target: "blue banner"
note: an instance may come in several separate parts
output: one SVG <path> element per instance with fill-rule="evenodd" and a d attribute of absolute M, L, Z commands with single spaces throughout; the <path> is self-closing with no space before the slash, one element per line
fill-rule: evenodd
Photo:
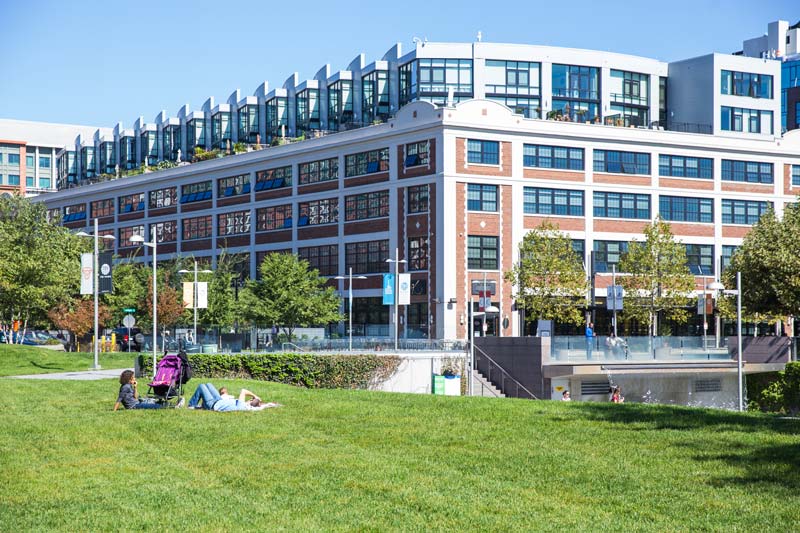
<path fill-rule="evenodd" d="M 395 275 L 391 273 L 383 274 L 383 305 L 393 305 L 395 300 L 394 301 L 395 293 Z"/>

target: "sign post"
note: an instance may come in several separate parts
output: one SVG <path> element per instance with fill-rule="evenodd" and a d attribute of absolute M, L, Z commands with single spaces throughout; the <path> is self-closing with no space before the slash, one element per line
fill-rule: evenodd
<path fill-rule="evenodd" d="M 130 353 L 130 349 L 131 329 L 136 323 L 135 319 L 132 315 L 128 314 L 123 318 L 123 325 L 127 328 L 128 332 L 127 343 L 128 353 Z M 126 308 L 125 311 L 129 311 Z"/>

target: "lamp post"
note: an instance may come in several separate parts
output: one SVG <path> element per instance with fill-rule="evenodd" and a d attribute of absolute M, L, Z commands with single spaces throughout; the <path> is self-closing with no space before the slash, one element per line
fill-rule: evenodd
<path fill-rule="evenodd" d="M 349 303 L 348 312 L 348 325 L 349 347 L 349 351 L 352 351 L 352 323 L 353 301 L 352 283 L 354 278 L 353 275 L 352 267 L 349 267 L 349 274 L 347 277 L 343 276 L 336 276 L 334 279 L 340 280 L 347 279 L 349 280 L 348 289 L 348 299 Z M 355 279 L 367 279 L 366 276 L 360 275 L 355 277 Z"/>
<path fill-rule="evenodd" d="M 741 300 L 742 296 L 741 279 L 741 272 L 737 272 L 736 279 L 738 287 L 734 290 L 729 290 L 723 291 L 729 294 L 736 294 L 737 298 L 737 380 L 738 402 L 738 409 L 740 412 L 744 411 L 743 396 L 743 388 L 742 375 L 743 371 L 742 362 L 743 353 L 742 352 L 742 313 Z M 724 286 L 720 283 L 715 283 L 710 287 L 724 290 Z"/>
<path fill-rule="evenodd" d="M 712 292 L 712 303 L 717 291 L 724 289 L 724 285 L 718 281 L 714 280 L 711 284 L 705 285 L 706 280 L 704 278 L 704 299 L 705 297 L 705 291 L 710 289 Z M 715 348 L 719 348 L 719 325 L 715 323 Z M 704 347 L 705 349 L 706 337 L 706 316 L 705 299 L 704 301 Z"/>
<path fill-rule="evenodd" d="M 94 234 L 92 235 L 82 231 L 75 234 L 82 237 L 93 237 L 94 242 L 93 265 L 93 282 L 94 304 L 94 364 L 91 370 L 98 370 L 101 368 L 99 364 L 99 319 L 98 314 L 99 296 L 99 277 L 98 272 L 99 240 L 98 219 L 94 217 Z M 113 235 L 105 235 L 101 238 L 111 240 L 116 239 Z"/>
<path fill-rule="evenodd" d="M 193 327 L 193 337 L 195 344 L 197 341 L 197 332 L 198 286 L 198 273 L 210 273 L 213 271 L 206 269 L 202 270 L 198 270 L 198 263 L 195 259 L 193 273 L 194 273 L 193 290 L 193 309 L 194 313 L 193 320 L 194 318 Z M 177 272 L 184 275 L 193 271 L 182 269 Z"/>
<path fill-rule="evenodd" d="M 151 236 L 152 242 L 146 242 L 143 236 L 139 235 L 135 235 L 130 238 L 130 242 L 137 242 L 153 249 L 152 259 L 153 265 L 153 370 L 154 376 L 156 371 L 157 349 L 157 251 L 156 224 L 151 224 Z"/>
<path fill-rule="evenodd" d="M 394 347 L 396 352 L 398 349 L 398 337 L 399 315 L 399 296 L 398 292 L 399 282 L 399 264 L 408 262 L 405 259 L 399 260 L 399 249 L 396 247 L 394 259 L 390 258 L 385 262 L 394 264 L 395 275 L 394 284 Z"/>

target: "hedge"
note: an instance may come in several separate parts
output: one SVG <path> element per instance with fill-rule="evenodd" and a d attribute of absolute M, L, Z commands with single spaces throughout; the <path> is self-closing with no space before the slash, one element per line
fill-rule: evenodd
<path fill-rule="evenodd" d="M 800 412 L 800 362 L 791 362 L 786 364 L 785 370 L 780 372 L 766 374 L 759 378 L 747 377 L 748 393 L 748 409 L 796 415 Z"/>
<path fill-rule="evenodd" d="M 238 378 L 276 382 L 312 388 L 332 388 L 365 389 L 385 381 L 395 373 L 400 363 L 400 357 L 369 354 L 352 355 L 348 354 L 279 353 L 243 354 L 192 354 L 188 356 L 193 372 L 193 379 Z M 139 356 L 139 366 L 144 375 L 152 375 L 152 359 L 145 356 Z"/>

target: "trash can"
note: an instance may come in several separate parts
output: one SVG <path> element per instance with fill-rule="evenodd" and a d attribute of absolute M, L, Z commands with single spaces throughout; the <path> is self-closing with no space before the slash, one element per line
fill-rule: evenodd
<path fill-rule="evenodd" d="M 445 376 L 436 374 L 433 374 L 432 394 L 437 395 L 445 395 Z"/>
<path fill-rule="evenodd" d="M 203 344 L 202 347 L 202 353 L 209 354 L 216 354 L 218 350 L 216 344 Z"/>
<path fill-rule="evenodd" d="M 453 396 L 461 396 L 461 376 L 455 376 L 449 375 L 447 376 L 442 376 L 444 379 L 444 395 Z"/>

